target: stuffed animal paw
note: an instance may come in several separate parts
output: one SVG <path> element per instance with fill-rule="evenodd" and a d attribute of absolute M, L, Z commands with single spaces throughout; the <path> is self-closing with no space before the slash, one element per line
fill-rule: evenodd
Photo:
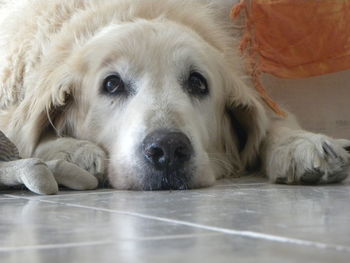
<path fill-rule="evenodd" d="M 88 172 L 74 164 L 63 160 L 54 160 L 45 162 L 37 158 L 20 159 L 17 147 L 0 131 L 0 185 L 12 187 L 15 186 L 23 185 L 33 192 L 40 194 L 56 194 L 58 191 L 58 186 L 61 185 L 76 190 L 87 190 L 96 188 L 98 185 L 98 179 Z"/>

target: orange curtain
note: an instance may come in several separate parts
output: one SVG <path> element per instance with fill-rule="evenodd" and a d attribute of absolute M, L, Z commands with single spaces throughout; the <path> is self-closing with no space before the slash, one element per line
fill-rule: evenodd
<path fill-rule="evenodd" d="M 300 78 L 313 76 L 345 70 L 350 68 L 350 0 L 250 0 L 241 2 L 246 6 L 247 21 L 253 47 L 259 56 L 259 70 L 270 73 L 280 77 L 289 78 Z"/>
<path fill-rule="evenodd" d="M 350 69 L 350 0 L 243 0 L 232 9 L 232 17 L 244 16 L 246 28 L 241 46 L 242 50 L 250 59 L 250 63 L 255 75 L 261 72 L 269 73 L 278 77 L 289 78 L 302 78 L 320 75 Z"/>

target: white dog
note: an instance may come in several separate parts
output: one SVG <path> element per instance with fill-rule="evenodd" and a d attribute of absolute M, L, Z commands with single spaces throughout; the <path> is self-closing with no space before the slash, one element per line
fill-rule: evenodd
<path fill-rule="evenodd" d="M 303 131 L 291 115 L 286 119 L 278 117 L 267 107 L 255 90 L 245 70 L 238 52 L 233 46 L 236 41 L 217 19 L 211 7 L 194 1 L 180 0 L 1 0 L 0 5 L 0 106 L 2 110 L 0 128 L 14 141 L 23 157 L 36 157 L 46 161 L 62 160 L 74 163 L 76 173 L 93 174 L 103 181 L 104 173 L 114 188 L 144 190 L 197 188 L 211 185 L 219 178 L 241 174 L 249 168 L 259 165 L 272 182 L 292 184 L 303 183 L 329 183 L 342 181 L 348 175 L 349 155 L 344 148 L 350 145 L 347 140 L 336 140 L 326 136 Z M 32 187 L 36 192 L 49 193 L 53 182 L 42 176 L 37 184 L 32 182 Z M 57 184 L 69 185 L 69 178 L 62 179 L 55 173 Z M 83 181 L 76 189 L 90 188 Z"/>

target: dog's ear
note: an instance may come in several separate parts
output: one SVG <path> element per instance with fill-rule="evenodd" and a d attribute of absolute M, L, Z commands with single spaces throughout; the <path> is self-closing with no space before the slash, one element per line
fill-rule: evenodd
<path fill-rule="evenodd" d="M 240 77 L 233 77 L 227 91 L 226 113 L 229 117 L 231 124 L 231 132 L 233 132 L 238 141 L 238 147 L 239 149 L 241 162 L 243 167 L 250 167 L 256 164 L 258 154 L 261 143 L 267 132 L 269 121 L 266 110 L 260 97 L 256 91 L 252 87 L 249 83 L 245 83 Z"/>
<path fill-rule="evenodd" d="M 66 64 L 55 67 L 49 67 L 45 70 L 40 71 L 40 75 L 36 76 L 30 87 L 26 87 L 26 92 L 24 97 L 17 107 L 10 111 L 5 115 L 1 117 L 1 121 L 6 128 L 6 132 L 9 137 L 17 146 L 22 157 L 26 157 L 31 156 L 44 131 L 50 127 L 58 109 L 67 104 L 68 100 L 73 94 L 74 82 L 73 75 Z"/>

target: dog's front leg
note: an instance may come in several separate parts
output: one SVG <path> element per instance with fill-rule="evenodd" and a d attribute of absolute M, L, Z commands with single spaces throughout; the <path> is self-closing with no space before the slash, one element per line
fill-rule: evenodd
<path fill-rule="evenodd" d="M 349 161 L 350 155 L 345 149 L 350 146 L 350 141 L 341 139 L 337 140 L 322 134 L 311 133 L 301 129 L 294 117 L 290 115 L 287 119 L 275 119 L 272 123 L 271 127 L 263 143 L 261 152 L 264 169 L 271 182 L 293 184 L 300 184 L 333 183 L 342 181 L 349 175 Z"/>
<path fill-rule="evenodd" d="M 100 182 L 104 182 L 105 178 L 105 170 L 107 158 L 106 154 L 100 147 L 93 143 L 89 141 L 83 140 L 79 140 L 74 138 L 66 137 L 60 137 L 48 136 L 41 141 L 35 150 L 34 156 L 46 161 L 57 160 L 63 160 L 74 164 L 87 171 L 91 174 L 95 176 Z"/>

